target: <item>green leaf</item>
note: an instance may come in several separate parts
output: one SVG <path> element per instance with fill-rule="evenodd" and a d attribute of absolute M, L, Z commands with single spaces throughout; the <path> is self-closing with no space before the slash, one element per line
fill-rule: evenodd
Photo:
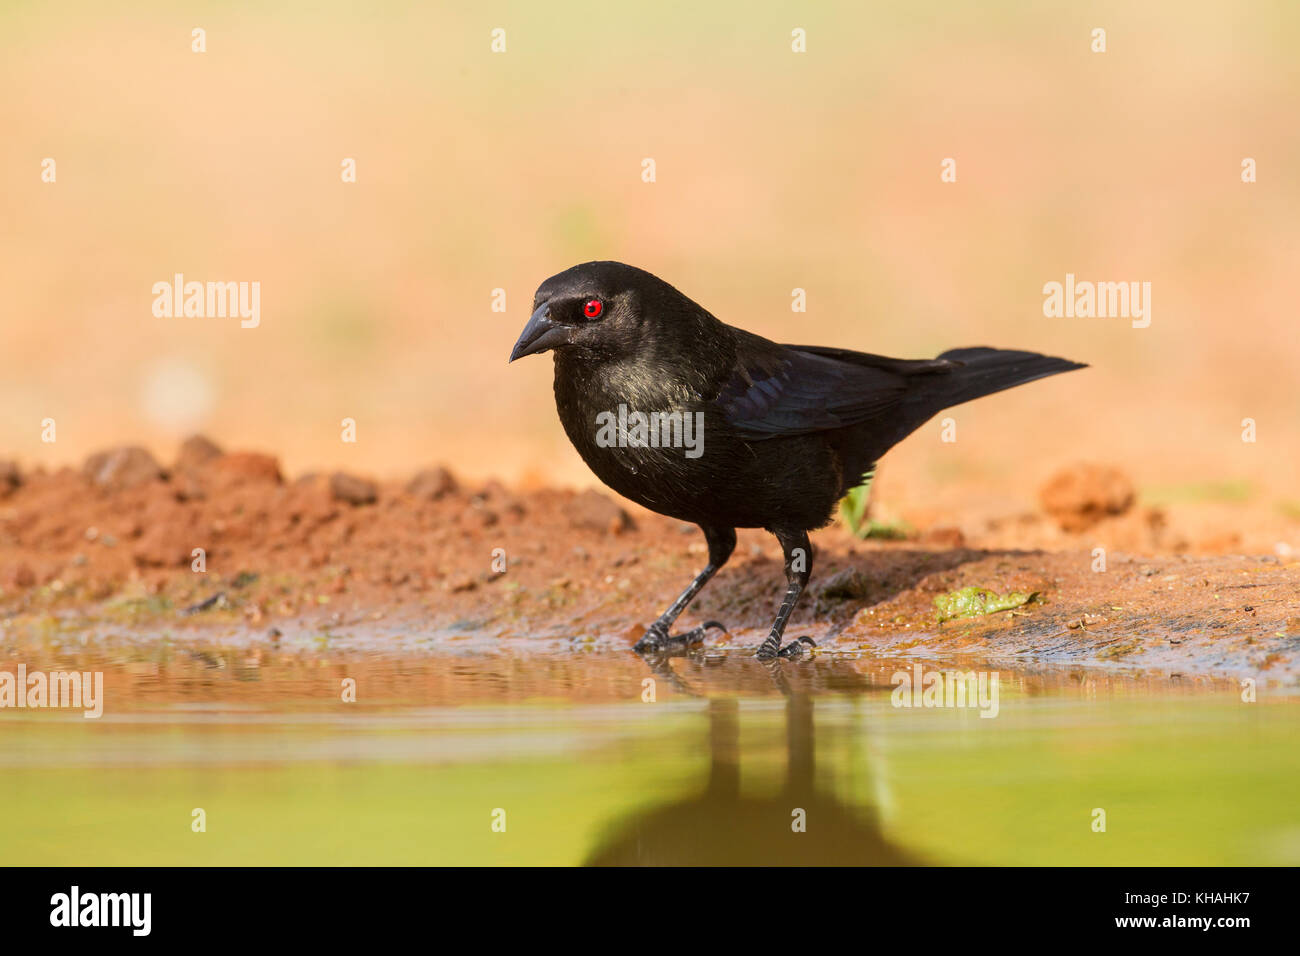
<path fill-rule="evenodd" d="M 960 618 L 978 616 L 1009 610 L 1026 605 L 1038 598 L 1039 592 L 1023 592 L 1015 591 L 1002 595 L 985 588 L 970 586 L 936 597 L 934 603 L 938 611 L 938 622 Z"/>
<path fill-rule="evenodd" d="M 865 521 L 869 501 L 871 484 L 874 474 L 870 472 L 863 476 L 863 483 L 853 488 L 840 501 L 840 516 L 855 536 L 865 538 L 869 536 L 871 529 L 869 524 Z"/>

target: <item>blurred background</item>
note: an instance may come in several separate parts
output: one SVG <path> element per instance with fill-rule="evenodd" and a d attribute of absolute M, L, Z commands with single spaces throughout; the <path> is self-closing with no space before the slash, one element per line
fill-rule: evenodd
<path fill-rule="evenodd" d="M 469 479 L 594 484 L 555 420 L 548 359 L 505 364 L 541 280 L 579 261 L 612 257 L 658 273 L 724 320 L 780 341 L 827 344 L 912 358 L 974 344 L 1035 349 L 1090 363 L 1094 367 L 957 409 L 958 441 L 943 444 L 936 420 L 887 457 L 880 486 L 905 505 L 960 508 L 990 501 L 1017 507 L 1063 462 L 1091 459 L 1122 467 L 1150 500 L 1194 497 L 1250 506 L 1256 521 L 1300 522 L 1296 323 L 1300 154 L 1300 5 L 1288 0 L 1238 2 L 958 3 L 660 3 L 617 8 L 605 2 L 405 4 L 40 3 L 6 0 L 0 21 L 0 452 L 31 466 L 75 465 L 96 448 L 139 442 L 167 461 L 188 433 L 278 455 L 288 473 L 338 467 L 389 478 L 440 461 Z M 1043 317 L 1043 285 L 1069 273 L 1088 280 L 1151 282 L 1152 321 Z M 155 318 L 152 285 L 182 272 L 188 280 L 261 282 L 260 327 L 225 318 Z M 341 442 L 341 419 L 356 419 L 358 442 Z M 1258 183 L 1241 182 L 1243 158 L 1256 159 Z M 807 53 L 791 52 L 792 29 L 806 29 Z M 940 182 L 941 161 L 955 158 L 957 182 Z M 791 312 L 793 288 L 806 289 L 807 313 Z M 56 419 L 57 442 L 41 442 L 42 419 Z M 206 53 L 191 52 L 193 29 L 206 30 Z M 1257 442 L 1242 442 L 1242 419 L 1257 422 Z M 492 29 L 505 29 L 506 52 L 492 53 Z M 1106 29 L 1106 53 L 1091 52 L 1096 27 Z M 42 182 L 43 159 L 56 160 L 56 182 Z M 642 159 L 655 159 L 656 182 L 642 181 Z M 344 159 L 356 159 L 356 183 L 341 179 Z M 506 312 L 491 310 L 496 288 L 506 290 Z"/>

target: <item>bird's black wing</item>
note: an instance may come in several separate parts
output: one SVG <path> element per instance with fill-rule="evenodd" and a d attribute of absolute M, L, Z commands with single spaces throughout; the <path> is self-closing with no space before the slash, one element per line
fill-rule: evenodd
<path fill-rule="evenodd" d="M 730 424 L 753 439 L 822 432 L 852 426 L 889 412 L 898 405 L 908 390 L 909 376 L 942 372 L 957 366 L 941 360 L 909 361 L 829 348 L 779 345 L 736 329 L 736 360 L 716 399 Z"/>
<path fill-rule="evenodd" d="M 897 373 L 905 376 L 924 375 L 935 373 L 945 373 L 962 366 L 963 362 L 943 357 L 932 359 L 900 359 L 879 355 L 829 347 L 794 345 L 786 345 L 781 348 L 804 352 L 852 364 L 880 369 Z"/>

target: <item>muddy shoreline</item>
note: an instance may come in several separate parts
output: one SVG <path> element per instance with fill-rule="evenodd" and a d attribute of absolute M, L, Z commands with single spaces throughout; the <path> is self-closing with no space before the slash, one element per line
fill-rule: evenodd
<path fill-rule="evenodd" d="M 256 453 L 227 453 L 196 437 L 166 469 L 141 449 L 118 449 L 91 457 L 82 468 L 25 474 L 12 467 L 0 503 L 0 619 L 7 650 L 50 635 L 115 642 L 165 641 L 192 645 L 358 647 L 390 653 L 564 653 L 628 648 L 704 562 L 704 542 L 695 527 L 635 508 L 595 491 L 507 487 L 495 482 L 466 488 L 447 468 L 428 468 L 405 482 L 380 483 L 341 473 L 284 479 L 274 458 Z M 978 525 L 910 527 L 881 539 L 856 537 L 840 522 L 816 533 L 813 581 L 792 620 L 788 636 L 810 635 L 822 656 L 931 660 L 972 659 L 1003 667 L 1059 666 L 1179 675 L 1260 676 L 1281 683 L 1294 681 L 1300 662 L 1300 563 L 1276 556 L 1120 550 L 1124 544 L 1154 545 L 1166 522 L 1126 503 L 1116 509 L 1114 488 L 1104 487 L 1097 498 L 1115 513 L 1090 514 L 1086 488 L 1061 505 L 1059 482 L 1038 513 L 987 516 Z M 763 531 L 742 530 L 736 555 L 691 607 L 681 624 L 717 618 L 730 628 L 705 643 L 708 655 L 743 655 L 762 639 L 780 596 L 780 550 Z M 1034 601 L 1011 611 L 938 623 L 935 597 L 971 586 L 1035 594 Z"/>

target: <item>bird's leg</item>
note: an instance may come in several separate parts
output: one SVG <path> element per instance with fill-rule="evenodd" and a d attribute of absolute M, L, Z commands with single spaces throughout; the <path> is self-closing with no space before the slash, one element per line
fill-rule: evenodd
<path fill-rule="evenodd" d="M 672 650 L 680 650 L 701 642 L 710 628 L 727 629 L 718 621 L 708 621 L 690 631 L 675 635 L 668 633 L 674 621 L 716 572 L 718 566 L 711 561 L 678 598 L 651 626 L 634 647 L 635 651 L 660 653 Z"/>
<path fill-rule="evenodd" d="M 668 630 L 682 612 L 717 571 L 728 560 L 736 545 L 735 529 L 701 526 L 708 546 L 709 560 L 707 565 L 677 599 L 652 625 L 633 648 L 640 653 L 662 653 L 674 650 L 680 650 L 701 642 L 710 627 L 726 631 L 725 626 L 716 621 L 709 621 L 691 631 L 672 636 Z"/>
<path fill-rule="evenodd" d="M 789 618 L 810 577 L 812 561 L 811 544 L 805 531 L 788 532 L 774 529 L 773 532 L 781 543 L 784 554 L 784 564 L 788 585 L 785 596 L 769 635 L 756 651 L 756 657 L 762 660 L 771 660 L 777 658 L 797 659 L 803 655 L 805 646 L 816 646 L 810 637 L 801 637 L 781 647 L 781 640 Z"/>

